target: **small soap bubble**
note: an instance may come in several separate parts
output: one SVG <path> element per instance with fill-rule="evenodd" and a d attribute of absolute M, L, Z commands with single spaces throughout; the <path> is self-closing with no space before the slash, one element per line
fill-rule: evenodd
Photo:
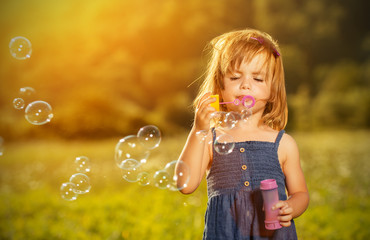
<path fill-rule="evenodd" d="M 222 125 L 223 121 L 225 118 L 227 113 L 222 111 L 216 111 L 218 112 L 213 112 L 211 115 L 211 119 L 214 123 L 215 128 L 216 128 Z"/>
<path fill-rule="evenodd" d="M 146 163 L 146 161 L 149 155 L 149 151 L 141 144 L 139 139 L 137 136 L 133 135 L 129 135 L 119 140 L 120 141 L 116 144 L 115 151 L 115 160 L 118 167 L 123 168 L 123 162 L 128 159 L 132 159 L 137 160 L 140 164 L 142 163 Z"/>
<path fill-rule="evenodd" d="M 225 117 L 222 127 L 226 129 L 231 129 L 235 127 L 237 123 L 239 118 L 240 118 L 240 114 L 239 114 L 236 112 L 228 112 Z"/>
<path fill-rule="evenodd" d="M 218 136 L 217 136 L 214 143 L 214 148 L 216 152 L 222 155 L 225 155 L 231 153 L 233 150 L 235 145 L 234 140 L 232 136 L 228 134 L 222 134 Z"/>
<path fill-rule="evenodd" d="M 32 47 L 31 43 L 28 39 L 24 37 L 19 36 L 11 39 L 9 45 L 9 49 L 12 56 L 13 57 L 19 60 L 22 60 L 30 58 L 32 51 Z"/>
<path fill-rule="evenodd" d="M 25 112 L 25 117 L 28 122 L 35 125 L 41 125 L 50 122 L 50 121 L 53 117 L 52 109 L 49 103 L 48 103 L 44 101 L 35 101 L 27 105 Z"/>
<path fill-rule="evenodd" d="M 244 121 L 248 121 L 249 119 L 252 115 L 252 110 L 250 109 L 243 109 L 241 112 L 241 119 Z"/>
<path fill-rule="evenodd" d="M 85 156 L 78 156 L 80 157 L 76 157 L 75 161 L 76 167 L 77 172 L 83 173 L 87 173 L 90 172 L 91 168 L 91 164 L 89 158 Z"/>
<path fill-rule="evenodd" d="M 201 130 L 197 132 L 196 131 L 196 135 L 200 136 L 201 138 L 202 143 L 204 141 L 205 141 L 209 131 L 207 130 Z"/>
<path fill-rule="evenodd" d="M 140 140 L 142 144 L 143 144 L 145 148 L 150 150 L 155 148 L 159 146 L 161 139 L 161 135 L 160 131 L 156 126 L 152 125 L 141 127 L 137 134 L 137 136 Z"/>
<path fill-rule="evenodd" d="M 71 176 L 69 180 L 71 183 L 75 184 L 75 193 L 80 194 L 84 194 L 89 192 L 91 188 L 90 181 L 89 177 L 86 175 L 82 173 L 76 173 Z"/>
<path fill-rule="evenodd" d="M 61 185 L 60 190 L 61 197 L 65 200 L 70 201 L 72 201 L 77 199 L 76 186 L 75 184 L 70 182 L 66 182 Z"/>
<path fill-rule="evenodd" d="M 138 168 L 132 168 L 128 169 L 122 169 L 122 175 L 123 179 L 129 182 L 137 182 L 139 179 L 138 175 L 139 177 L 140 169 Z"/>
<path fill-rule="evenodd" d="M 19 94 L 22 96 L 28 97 L 34 95 L 35 93 L 35 92 L 34 88 L 30 87 L 22 87 L 21 89 L 20 87 Z"/>
<path fill-rule="evenodd" d="M 189 181 L 190 177 L 190 169 L 188 165 L 184 162 L 180 160 L 176 160 L 171 162 L 166 165 L 164 170 L 168 173 L 169 177 L 168 187 L 171 191 L 175 191 L 180 190 L 186 187 Z"/>
<path fill-rule="evenodd" d="M 150 184 L 150 180 L 149 175 L 147 172 L 140 172 L 138 175 L 138 181 L 139 185 L 144 186 L 148 185 Z"/>
<path fill-rule="evenodd" d="M 153 178 L 155 187 L 156 187 L 160 189 L 167 189 L 169 187 L 170 175 L 164 170 L 158 170 L 160 171 L 156 171 Z"/>
<path fill-rule="evenodd" d="M 13 105 L 15 109 L 23 109 L 25 104 L 23 99 L 21 98 L 15 98 L 13 101 Z"/>

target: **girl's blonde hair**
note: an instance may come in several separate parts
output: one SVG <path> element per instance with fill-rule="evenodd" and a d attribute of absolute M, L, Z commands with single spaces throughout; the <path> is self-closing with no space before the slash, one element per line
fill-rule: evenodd
<path fill-rule="evenodd" d="M 222 98 L 221 92 L 224 88 L 224 77 L 228 71 L 232 71 L 238 68 L 240 64 L 244 61 L 248 63 L 253 57 L 260 53 L 264 54 L 266 58 L 265 65 L 267 68 L 266 78 L 270 84 L 271 93 L 262 116 L 261 123 L 265 124 L 276 130 L 281 130 L 286 126 L 288 113 L 286 97 L 285 82 L 282 59 L 279 47 L 276 41 L 268 34 L 254 29 L 244 29 L 246 30 L 233 31 L 214 38 L 209 44 L 211 56 L 208 65 L 204 81 L 201 86 L 198 94 L 194 102 L 194 107 L 197 107 L 201 97 L 207 92 L 211 92 L 220 96 L 220 102 Z M 221 105 L 221 110 L 226 110 L 225 105 Z"/>

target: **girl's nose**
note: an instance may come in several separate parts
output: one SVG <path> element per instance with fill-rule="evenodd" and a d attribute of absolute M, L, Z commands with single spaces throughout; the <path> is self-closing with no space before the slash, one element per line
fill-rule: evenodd
<path fill-rule="evenodd" d="M 242 80 L 240 88 L 245 90 L 246 89 L 251 89 L 251 83 L 250 79 L 249 79 L 246 77 L 245 76 Z"/>

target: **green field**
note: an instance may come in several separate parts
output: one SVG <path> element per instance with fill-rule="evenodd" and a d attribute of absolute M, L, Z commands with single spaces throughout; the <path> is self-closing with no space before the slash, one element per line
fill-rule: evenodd
<path fill-rule="evenodd" d="M 0 194 L 1 198 L 0 211 L 0 239 L 158 239 L 162 240 L 185 239 L 201 239 L 204 223 L 204 215 L 207 199 L 205 181 L 195 193 L 188 195 L 183 195 L 177 192 L 127 182 L 122 179 L 120 170 L 114 163 L 114 148 L 118 139 L 95 141 L 50 141 L 37 139 L 30 141 L 5 143 L 4 154 L 0 158 Z M 343 131 L 305 133 L 292 133 L 299 145 L 302 163 L 311 197 L 309 209 L 296 220 L 299 239 L 370 239 L 370 183 L 369 179 L 370 167 L 370 149 L 369 130 L 351 132 Z M 78 196 L 77 200 L 71 202 L 61 199 L 59 191 L 60 185 L 76 172 L 74 162 L 75 157 L 82 155 L 88 156 L 92 162 L 92 170 L 89 174 L 92 187 L 89 193 Z M 152 174 L 157 170 L 162 169 L 169 162 L 177 158 L 187 135 L 181 135 L 176 138 L 164 138 L 160 146 L 151 153 L 146 168 Z"/>

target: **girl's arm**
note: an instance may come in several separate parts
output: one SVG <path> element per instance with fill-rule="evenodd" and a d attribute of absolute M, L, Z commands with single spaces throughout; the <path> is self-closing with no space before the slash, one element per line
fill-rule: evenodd
<path fill-rule="evenodd" d="M 212 113 L 216 110 L 214 108 L 209 106 L 209 104 L 217 100 L 214 98 L 210 98 L 211 93 L 207 93 L 201 98 L 196 110 L 194 124 L 190 132 L 186 142 L 179 159 L 180 160 L 186 163 L 190 170 L 189 182 L 186 185 L 186 187 L 180 190 L 182 193 L 187 194 L 191 193 L 195 191 L 199 185 L 205 173 L 210 162 L 211 157 L 207 143 L 209 142 L 212 137 L 209 130 L 210 126 L 211 113 Z M 206 139 L 203 134 L 196 134 L 200 131 L 208 131 Z M 176 172 L 180 172 L 181 165 L 176 165 Z M 178 186 L 183 186 L 185 183 L 177 182 Z M 182 179 L 187 179 L 182 177 L 179 181 Z"/>
<path fill-rule="evenodd" d="M 309 196 L 308 191 L 302 169 L 300 163 L 299 153 L 297 145 L 295 141 L 292 137 L 285 133 L 280 144 L 279 151 L 279 155 L 282 159 L 282 167 L 284 174 L 286 178 L 286 185 L 288 192 L 288 200 L 284 201 L 281 201 L 274 206 L 273 209 L 280 209 L 279 214 L 279 218 L 281 226 L 287 227 L 291 225 L 291 220 L 299 216 L 307 209 L 309 202 Z"/>

